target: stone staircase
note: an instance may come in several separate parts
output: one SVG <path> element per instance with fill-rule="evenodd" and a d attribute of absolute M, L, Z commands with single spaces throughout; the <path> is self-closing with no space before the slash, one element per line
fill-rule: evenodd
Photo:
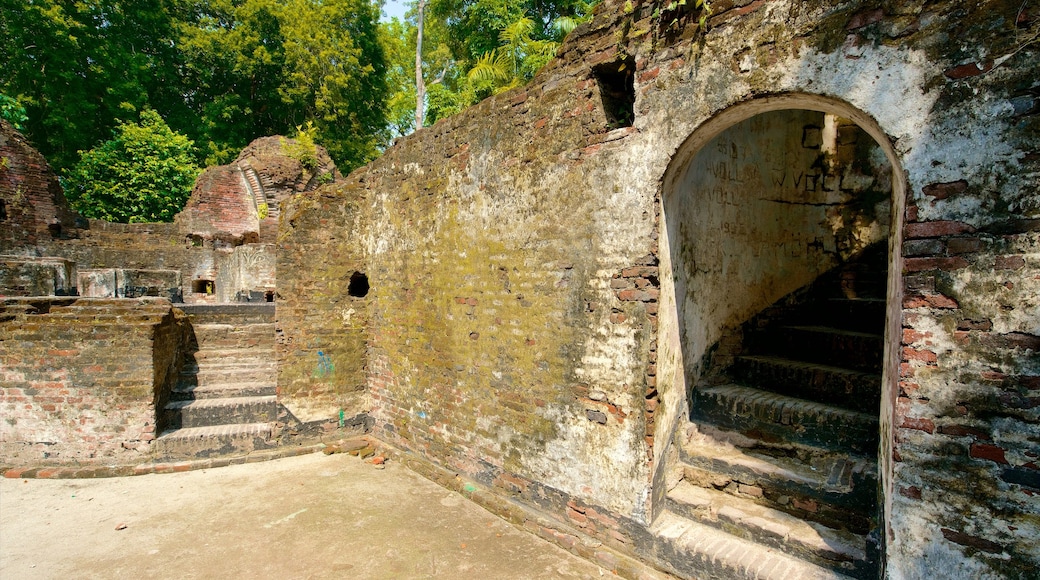
<path fill-rule="evenodd" d="M 164 430 L 155 442 L 156 459 L 190 459 L 244 453 L 272 447 L 272 425 L 277 415 L 274 304 L 183 305 L 182 309 L 189 315 L 194 335 L 180 372 L 179 379 L 160 415 L 160 427 Z"/>
<path fill-rule="evenodd" d="M 879 441 L 879 409 L 884 338 L 886 257 L 884 247 L 873 247 L 858 260 L 821 277 L 808 288 L 766 309 L 742 327 L 742 349 L 723 359 L 722 368 L 692 394 L 690 425 L 678 439 L 678 466 L 669 483 L 664 519 L 673 526 L 683 521 L 713 528 L 754 545 L 748 553 L 782 553 L 796 558 L 809 568 L 777 566 L 784 573 L 753 574 L 746 577 L 792 578 L 827 575 L 869 578 L 877 576 L 877 452 Z"/>

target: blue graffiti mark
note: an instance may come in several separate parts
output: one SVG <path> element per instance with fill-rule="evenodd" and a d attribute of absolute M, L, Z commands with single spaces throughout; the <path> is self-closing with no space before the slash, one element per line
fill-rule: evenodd
<path fill-rule="evenodd" d="M 315 376 L 320 377 L 325 377 L 331 375 L 334 370 L 334 366 L 330 358 L 322 350 L 317 352 L 319 361 L 315 372 Z"/>
<path fill-rule="evenodd" d="M 426 413 L 424 411 L 420 411 L 417 415 L 418 415 L 418 417 L 422 419 L 426 419 L 428 417 Z"/>

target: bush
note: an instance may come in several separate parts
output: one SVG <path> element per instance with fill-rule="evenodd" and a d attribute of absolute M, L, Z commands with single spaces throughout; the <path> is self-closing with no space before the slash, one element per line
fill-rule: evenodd
<path fill-rule="evenodd" d="M 122 122 L 113 132 L 113 138 L 86 152 L 80 152 L 79 162 L 64 175 L 65 192 L 73 208 L 86 217 L 119 222 L 169 222 L 183 208 L 189 197 L 195 180 L 200 171 L 195 161 L 194 143 L 186 137 L 171 130 L 157 112 L 147 109 L 141 112 L 139 123 Z"/>

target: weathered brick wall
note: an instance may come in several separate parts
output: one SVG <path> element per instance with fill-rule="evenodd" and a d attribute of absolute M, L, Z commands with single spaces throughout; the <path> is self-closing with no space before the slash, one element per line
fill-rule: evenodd
<path fill-rule="evenodd" d="M 282 209 L 277 268 L 280 273 L 277 292 L 278 374 L 278 400 L 303 423 L 338 419 L 341 411 L 344 420 L 369 412 L 370 400 L 366 387 L 366 339 L 369 329 L 369 294 L 361 244 L 360 210 L 362 192 L 357 187 L 328 190 L 297 199 Z"/>
<path fill-rule="evenodd" d="M 696 12 L 672 24 L 656 19 L 652 3 L 607 1 L 530 86 L 500 95 L 402 141 L 380 159 L 295 214 L 296 223 L 360 198 L 364 220 L 321 221 L 322 235 L 363 254 L 372 285 L 368 369 L 379 433 L 444 465 L 536 501 L 534 488 L 571 498 L 574 523 L 590 512 L 649 519 L 646 498 L 661 492 L 660 467 L 673 429 L 683 420 L 689 363 L 681 357 L 685 330 L 678 317 L 671 258 L 659 249 L 660 207 L 674 177 L 712 136 L 756 114 L 782 108 L 827 111 L 851 119 L 877 141 L 894 167 L 892 233 L 888 385 L 882 410 L 888 575 L 914 578 L 934 574 L 1026 577 L 1038 564 L 1037 450 L 1038 220 L 1037 46 L 1028 42 L 1038 29 L 1036 10 L 1011 1 L 900 3 L 737 0 L 713 2 L 706 32 L 698 29 Z M 621 61 L 634 72 L 633 124 L 604 93 L 625 93 Z M 280 272 L 292 268 L 300 291 L 314 281 L 299 254 L 280 263 Z M 337 310 L 315 303 L 308 324 L 338 328 Z M 697 228 L 697 207 L 690 211 L 685 227 Z M 721 283 L 718 292 L 747 291 Z"/>
<path fill-rule="evenodd" d="M 6 121 L 0 119 L 0 254 L 23 254 L 35 244 L 37 240 L 64 237 L 75 233 L 76 216 L 68 207 L 56 176 L 44 158 Z"/>
<path fill-rule="evenodd" d="M 257 203 L 250 192 L 244 174 L 237 166 L 233 164 L 207 168 L 197 179 L 191 196 L 185 208 L 177 217 L 177 221 L 187 231 L 209 239 L 222 236 L 235 243 L 259 241 L 260 222 Z"/>
<path fill-rule="evenodd" d="M 5 465 L 62 465 L 105 462 L 130 463 L 147 459 L 151 441 L 156 437 L 156 409 L 163 405 L 175 380 L 186 339 L 186 319 L 164 299 L 5 298 L 0 315 L 0 460 Z"/>

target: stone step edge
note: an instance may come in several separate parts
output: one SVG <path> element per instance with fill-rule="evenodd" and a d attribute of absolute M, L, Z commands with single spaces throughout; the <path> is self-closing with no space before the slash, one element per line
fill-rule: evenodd
<path fill-rule="evenodd" d="M 763 355 L 740 355 L 735 358 L 755 362 L 784 367 L 793 367 L 802 370 L 816 370 L 841 375 L 850 376 L 875 378 L 879 383 L 881 380 L 881 375 L 847 368 L 802 361 L 792 359 L 781 356 Z"/>
<path fill-rule="evenodd" d="M 731 534 L 726 527 L 745 529 L 752 537 L 744 540 L 767 545 L 780 550 L 791 548 L 796 552 L 830 562 L 866 563 L 866 536 L 835 530 L 819 523 L 814 524 L 792 515 L 719 491 L 698 487 L 683 480 L 665 494 L 668 502 L 689 513 L 687 518 L 696 517 L 698 522 Z M 818 536 L 819 542 L 805 541 L 806 536 Z M 675 515 L 684 516 L 671 509 Z"/>
<path fill-rule="evenodd" d="M 181 401 L 170 401 L 164 408 L 165 410 L 176 411 L 181 411 L 187 408 L 201 408 L 228 407 L 252 404 L 259 404 L 276 403 L 278 398 L 274 395 L 267 395 L 265 396 L 231 397 L 223 398 L 212 398 L 196 399 Z"/>
<path fill-rule="evenodd" d="M 699 563 L 713 570 L 726 570 L 728 577 L 741 578 L 753 578 L 761 580 L 788 580 L 795 578 L 802 580 L 844 580 L 850 578 L 838 572 L 791 556 L 772 548 L 734 536 L 717 528 L 695 522 L 666 510 L 655 519 L 650 532 L 661 541 L 672 544 L 676 552 L 688 555 L 686 559 Z"/>
<path fill-rule="evenodd" d="M 740 398 L 748 399 L 755 396 L 760 404 L 777 407 L 785 407 L 793 409 L 792 413 L 799 411 L 804 412 L 815 411 L 831 420 L 842 420 L 855 423 L 868 424 L 876 427 L 879 422 L 879 418 L 866 413 L 811 400 L 799 398 L 749 386 L 732 383 L 699 387 L 696 390 L 708 397 L 712 395 L 729 400 Z"/>
<path fill-rule="evenodd" d="M 257 394 L 247 396 L 275 396 L 277 389 L 276 384 L 263 382 L 245 382 L 241 383 L 215 383 L 204 385 L 188 385 L 192 388 L 183 388 L 179 385 L 170 391 L 172 395 L 178 395 L 182 396 L 200 394 L 211 395 L 215 395 L 222 392 L 233 393 L 245 391 L 270 391 L 270 393 L 265 395 Z M 241 395 L 229 395 L 228 397 L 208 396 L 203 398 L 235 398 L 243 396 Z"/>
<path fill-rule="evenodd" d="M 735 476 L 748 475 L 773 478 L 791 482 L 824 492 L 843 493 L 843 488 L 829 485 L 830 474 L 794 460 L 772 457 L 768 460 L 751 454 L 732 443 L 718 440 L 719 436 L 724 436 L 731 433 L 723 429 L 710 427 L 704 435 L 717 441 L 716 443 L 700 443 L 687 440 L 679 444 L 680 462 L 695 468 L 708 469 L 714 467 L 714 462 L 725 462 L 729 468 L 725 474 Z M 876 462 L 866 457 L 847 454 L 843 455 L 863 472 L 868 473 L 877 471 Z M 790 444 L 791 447 L 818 452 L 822 455 L 833 456 L 835 452 L 819 448 L 811 448 L 801 445 Z"/>
<path fill-rule="evenodd" d="M 281 447 L 273 449 L 253 452 L 245 455 L 167 462 L 151 462 L 139 464 L 68 467 L 11 468 L 4 471 L 3 476 L 10 479 L 83 479 L 138 476 L 140 475 L 173 473 L 215 468 L 241 464 L 262 462 L 310 454 L 322 451 L 327 446 L 323 443 L 293 447 Z"/>

